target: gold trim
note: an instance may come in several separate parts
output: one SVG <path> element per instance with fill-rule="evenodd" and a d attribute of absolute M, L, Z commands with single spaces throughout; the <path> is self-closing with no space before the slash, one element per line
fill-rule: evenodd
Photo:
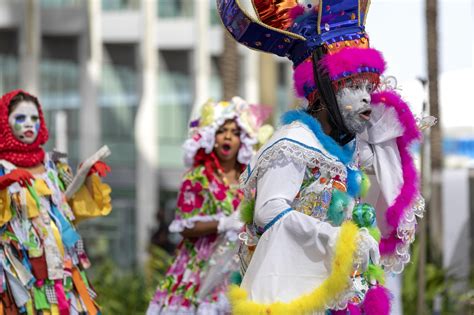
<path fill-rule="evenodd" d="M 368 0 L 366 8 L 364 14 L 364 20 L 362 25 L 364 25 L 365 27 L 367 17 L 368 15 L 369 8 L 371 4 L 371 0 Z"/>
<path fill-rule="evenodd" d="M 234 0 L 237 5 L 241 11 L 247 18 L 253 22 L 258 24 L 263 27 L 267 29 L 275 31 L 279 33 L 284 34 L 290 37 L 301 40 L 306 41 L 306 40 L 307 39 L 300 35 L 269 26 L 258 20 L 254 20 L 248 13 L 241 5 L 239 0 Z M 222 23 L 222 19 L 221 17 L 221 21 Z"/>
<path fill-rule="evenodd" d="M 259 19 L 259 14 L 255 4 L 255 0 L 251 0 L 251 2 L 254 12 Z"/>
<path fill-rule="evenodd" d="M 321 29 L 320 25 L 321 27 L 322 11 L 322 3 L 323 1 L 321 0 L 319 3 L 318 15 L 317 26 L 317 31 L 319 36 L 321 33 Z"/>
<path fill-rule="evenodd" d="M 360 9 L 361 2 L 362 1 L 358 0 L 357 12 L 358 16 L 358 24 L 359 28 L 361 26 L 360 15 L 360 11 L 361 7 Z"/>

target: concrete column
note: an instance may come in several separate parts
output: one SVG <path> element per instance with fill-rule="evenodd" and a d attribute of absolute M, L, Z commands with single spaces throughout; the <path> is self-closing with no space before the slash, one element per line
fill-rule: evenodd
<path fill-rule="evenodd" d="M 67 124 L 67 114 L 65 110 L 60 110 L 55 113 L 54 117 L 55 129 L 56 130 L 55 137 L 55 149 L 59 151 L 59 152 L 66 153 L 68 152 L 68 147 Z"/>
<path fill-rule="evenodd" d="M 87 7 L 87 18 L 88 26 L 83 33 L 79 36 L 80 82 L 81 103 L 80 112 L 80 155 L 81 159 L 86 158 L 92 154 L 100 147 L 101 139 L 101 127 L 100 110 L 98 100 L 101 77 L 102 60 L 101 17 L 101 1 L 92 0 L 88 0 L 86 5 Z"/>
<path fill-rule="evenodd" d="M 209 84 L 210 78 L 210 59 L 209 44 L 210 4 L 209 0 L 198 0 L 194 2 L 195 15 L 194 19 L 195 23 L 195 46 L 193 58 L 194 71 L 193 72 L 195 80 L 194 85 L 195 95 L 194 99 L 195 105 L 191 117 L 198 112 L 203 103 L 210 97 L 210 88 Z"/>
<path fill-rule="evenodd" d="M 260 53 L 260 70 L 259 79 L 261 83 L 260 86 L 260 99 L 262 104 L 268 105 L 273 107 L 273 121 L 277 121 L 277 117 L 274 117 L 276 112 L 277 104 L 277 94 L 276 94 L 278 82 L 278 71 L 276 62 L 273 55 Z"/>
<path fill-rule="evenodd" d="M 246 49 L 244 60 L 245 64 L 245 71 L 244 88 L 245 98 L 247 102 L 254 104 L 260 103 L 259 77 L 259 52 L 250 49 Z"/>
<path fill-rule="evenodd" d="M 40 2 L 35 0 L 28 0 L 24 2 L 24 13 L 22 22 L 20 26 L 20 34 L 19 38 L 20 46 L 20 87 L 34 95 L 39 96 L 39 65 L 41 46 L 40 8 Z"/>
<path fill-rule="evenodd" d="M 142 90 L 141 99 L 135 122 L 135 140 L 137 147 L 136 199 L 136 235 L 137 261 L 139 265 L 143 266 L 148 257 L 148 246 L 152 230 L 156 223 L 155 214 L 158 210 L 159 198 L 158 166 L 159 160 L 159 139 L 157 97 L 157 78 L 158 52 L 156 42 L 157 7 L 155 1 L 143 0 L 141 2 L 144 25 L 144 30 L 140 45 L 141 55 L 141 72 L 142 76 L 141 83 Z"/>

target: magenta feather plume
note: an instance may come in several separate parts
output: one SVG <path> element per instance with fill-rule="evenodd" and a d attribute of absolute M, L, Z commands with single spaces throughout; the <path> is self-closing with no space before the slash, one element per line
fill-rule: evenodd
<path fill-rule="evenodd" d="M 362 306 L 363 314 L 368 315 L 389 315 L 391 307 L 390 298 L 390 292 L 382 286 L 378 285 L 369 289 L 365 296 Z"/>
<path fill-rule="evenodd" d="M 313 72 L 313 66 L 311 58 L 308 58 L 296 67 L 293 74 L 294 86 L 299 97 L 305 97 L 308 86 L 309 87 L 315 88 L 315 84 Z"/>
<path fill-rule="evenodd" d="M 385 62 L 381 53 L 377 50 L 370 48 L 361 48 L 349 47 L 341 49 L 338 53 L 332 54 L 328 54 L 319 62 L 319 66 L 328 72 L 329 76 L 333 80 L 338 78 L 345 73 L 358 73 L 359 69 L 366 67 L 374 69 L 377 73 L 382 74 L 385 70 Z"/>

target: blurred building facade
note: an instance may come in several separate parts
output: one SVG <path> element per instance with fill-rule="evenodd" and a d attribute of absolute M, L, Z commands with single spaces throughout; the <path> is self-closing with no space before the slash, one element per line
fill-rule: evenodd
<path fill-rule="evenodd" d="M 110 256 L 123 268 L 133 267 L 145 254 L 147 243 L 158 228 L 158 215 L 162 225 L 172 219 L 175 197 L 183 170 L 181 146 L 187 135 L 187 125 L 196 94 L 196 78 L 201 70 L 201 80 L 205 80 L 208 91 L 199 94 L 217 99 L 222 95 L 218 60 L 223 48 L 223 34 L 213 0 L 156 0 L 154 45 L 157 61 L 155 92 L 156 117 L 152 120 L 157 129 L 157 168 L 148 175 L 155 178 L 155 193 L 160 198 L 148 198 L 156 204 L 144 213 L 137 201 L 137 187 L 147 185 L 147 179 L 137 175 L 137 164 L 141 154 L 134 135 L 137 125 L 142 122 L 136 120 L 145 84 L 143 78 L 144 20 L 147 0 L 0 0 L 0 87 L 2 94 L 12 89 L 21 88 L 38 95 L 43 107 L 50 132 L 49 150 L 55 148 L 67 151 L 70 163 L 74 166 L 105 143 L 113 152 L 107 161 L 113 170 L 107 179 L 113 190 L 113 211 L 110 216 L 82 224 L 80 228 L 93 257 Z M 252 102 L 275 100 L 280 102 L 274 113 L 285 109 L 290 100 L 291 91 L 286 63 L 272 59 L 263 60 L 255 53 L 241 49 L 241 79 L 240 95 Z M 198 5 L 206 5 L 209 10 L 206 35 L 196 33 L 196 10 Z M 267 78 L 267 84 L 273 80 L 275 86 L 260 93 L 260 67 L 272 68 L 278 74 L 276 78 Z M 198 48 L 205 49 L 203 57 L 208 59 L 209 69 L 200 69 L 196 57 Z M 208 47 L 200 47 L 199 36 L 207 36 Z M 137 225 L 137 218 L 143 217 L 149 225 L 145 227 Z"/>
<path fill-rule="evenodd" d="M 154 143 L 158 147 L 155 167 L 147 176 L 138 176 L 137 166 L 142 154 L 136 141 L 137 115 L 143 96 L 144 87 L 145 11 L 150 0 L 0 0 L 0 87 L 2 94 L 12 89 L 23 88 L 39 96 L 43 106 L 51 136 L 47 149 L 57 148 L 67 151 L 71 164 L 75 165 L 105 143 L 111 148 L 112 154 L 108 160 L 113 170 L 107 180 L 112 185 L 114 210 L 110 216 L 80 225 L 92 257 L 111 256 L 121 267 L 130 268 L 141 262 L 148 242 L 159 227 L 172 219 L 176 195 L 183 170 L 181 146 L 187 135 L 187 124 L 197 95 L 219 99 L 223 93 L 218 61 L 223 51 L 223 31 L 217 16 L 214 0 L 155 0 L 155 26 L 153 47 L 157 61 L 154 105 L 157 111 L 152 124 L 157 127 Z M 256 53 L 239 47 L 241 65 L 239 94 L 250 101 L 274 106 L 274 118 L 293 104 L 290 65 L 286 60 Z M 457 134 L 448 130 L 444 145 L 445 153 L 458 157 L 453 164 L 459 164 L 460 155 L 465 170 L 454 177 L 450 176 L 445 181 L 461 185 L 459 200 L 464 200 L 454 206 L 463 215 L 450 216 L 454 193 L 448 189 L 444 190 L 446 222 L 453 219 L 458 226 L 453 228 L 457 234 L 444 236 L 454 244 L 446 244 L 450 257 L 454 257 L 454 251 L 461 243 L 464 249 L 470 248 L 471 264 L 474 257 L 474 246 L 469 241 L 474 230 L 474 175 L 466 175 L 465 165 L 474 165 L 474 134 L 471 127 L 467 133 Z M 140 206 L 147 203 L 146 197 L 137 202 L 138 187 L 146 186 L 149 179 L 156 183 L 152 188 L 158 198 L 149 198 L 152 208 Z M 199 28 L 199 10 L 204 5 L 209 11 L 204 34 Z M 206 58 L 208 69 L 202 69 L 199 58 Z M 196 86 L 205 86 L 207 91 L 196 91 Z M 137 218 L 144 218 L 147 227 L 138 222 Z M 196 80 L 205 80 L 204 85 L 197 84 Z"/>

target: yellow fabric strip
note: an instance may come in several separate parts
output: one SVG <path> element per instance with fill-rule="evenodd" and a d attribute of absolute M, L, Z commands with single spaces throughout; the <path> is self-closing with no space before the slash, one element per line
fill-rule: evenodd
<path fill-rule="evenodd" d="M 39 216 L 40 213 L 35 199 L 27 189 L 26 196 L 26 200 L 28 212 L 28 218 L 33 218 Z M 45 196 L 49 196 L 53 193 L 51 191 L 44 180 L 40 178 L 36 179 L 33 185 L 33 188 L 38 196 L 38 197 Z"/>
<path fill-rule="evenodd" d="M 248 300 L 248 295 L 245 290 L 235 285 L 231 286 L 228 293 L 229 298 L 232 308 L 232 314 L 236 315 L 257 314 L 265 315 L 272 314 L 279 314 L 283 315 L 290 314 L 309 314 L 319 311 L 324 311 L 326 306 L 340 293 L 349 287 L 350 281 L 350 276 L 353 270 L 353 259 L 357 246 L 356 244 L 358 232 L 357 226 L 352 222 L 349 221 L 342 224 L 339 237 L 336 244 L 335 254 L 332 263 L 332 269 L 331 273 L 325 281 L 318 287 L 308 294 L 299 297 L 288 303 L 278 302 L 267 304 L 261 304 Z"/>
<path fill-rule="evenodd" d="M 59 309 L 57 304 L 51 304 L 51 315 L 60 315 Z"/>
<path fill-rule="evenodd" d="M 58 248 L 60 252 L 62 257 L 64 257 L 64 248 L 60 232 L 53 220 L 50 220 L 51 224 L 50 225 L 53 232 L 54 237 L 58 246 Z"/>
<path fill-rule="evenodd" d="M 0 226 L 2 226 L 6 223 L 11 220 L 12 216 L 11 208 L 10 207 L 11 203 L 10 196 L 7 188 L 3 190 L 0 190 Z"/>
<path fill-rule="evenodd" d="M 27 315 L 35 315 L 35 313 L 33 309 L 33 304 L 31 299 L 27 301 L 26 307 L 27 311 Z"/>

